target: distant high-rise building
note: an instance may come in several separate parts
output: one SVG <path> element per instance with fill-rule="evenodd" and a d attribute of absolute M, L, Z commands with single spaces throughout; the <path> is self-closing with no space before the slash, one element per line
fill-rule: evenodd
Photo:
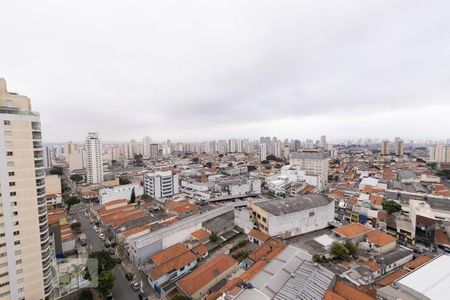
<path fill-rule="evenodd" d="M 328 149 L 327 148 L 326 136 L 324 135 L 322 135 L 321 138 L 320 143 L 320 147 L 324 149 Z"/>
<path fill-rule="evenodd" d="M 159 157 L 159 145 L 155 143 L 154 144 L 150 144 L 150 159 L 158 159 Z"/>
<path fill-rule="evenodd" d="M 275 148 L 274 155 L 278 158 L 282 158 L 283 156 L 283 144 L 281 140 L 277 140 L 275 143 Z"/>
<path fill-rule="evenodd" d="M 44 167 L 45 169 L 49 169 L 52 168 L 53 164 L 53 157 L 54 155 L 52 147 L 48 147 L 48 146 L 43 148 L 44 154 Z"/>
<path fill-rule="evenodd" d="M 267 156 L 267 145 L 264 143 L 263 143 L 259 145 L 259 149 L 260 161 L 262 161 L 266 160 Z"/>
<path fill-rule="evenodd" d="M 149 158 L 150 156 L 150 150 L 151 138 L 147 136 L 143 138 L 143 155 L 145 158 Z"/>
<path fill-rule="evenodd" d="M 382 140 L 381 145 L 381 150 L 380 148 L 381 154 L 382 155 L 388 155 L 390 151 L 389 150 L 389 140 L 385 139 L 386 140 Z"/>
<path fill-rule="evenodd" d="M 98 133 L 88 133 L 85 143 L 85 164 L 87 179 L 87 183 L 91 184 L 95 184 L 103 182 L 103 171 L 102 150 L 102 146 L 100 138 Z"/>
<path fill-rule="evenodd" d="M 0 77 L 0 211 L 1 215 L 0 238 L 0 299 L 48 299 L 52 291 L 52 258 L 47 217 L 47 205 L 45 187 L 44 156 L 42 142 L 41 124 L 39 114 L 31 110 L 31 103 L 28 97 L 8 92 L 5 80 Z"/>
<path fill-rule="evenodd" d="M 290 165 L 295 166 L 299 166 L 301 170 L 306 172 L 306 175 L 317 175 L 319 178 L 319 185 L 316 189 L 320 190 L 324 189 L 328 181 L 329 161 L 329 157 L 328 152 L 320 149 L 304 149 L 298 152 L 294 152 L 290 154 Z"/>
<path fill-rule="evenodd" d="M 441 144 L 430 147 L 430 160 L 431 160 L 438 163 L 449 163 L 450 161 L 450 145 L 444 145 Z"/>
<path fill-rule="evenodd" d="M 403 156 L 404 154 L 404 141 L 402 139 L 398 139 L 397 141 L 396 139 L 395 146 L 395 154 L 398 156 Z"/>

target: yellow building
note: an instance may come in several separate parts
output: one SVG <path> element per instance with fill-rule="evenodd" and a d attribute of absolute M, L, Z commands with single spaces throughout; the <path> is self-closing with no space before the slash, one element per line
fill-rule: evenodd
<path fill-rule="evenodd" d="M 0 78 L 0 207 L 1 214 L 0 221 L 0 299 L 42 299 L 50 295 L 52 288 L 51 262 L 52 258 L 49 240 L 45 191 L 45 179 L 41 130 L 39 114 L 32 112 L 30 98 L 6 91 L 6 81 Z"/>

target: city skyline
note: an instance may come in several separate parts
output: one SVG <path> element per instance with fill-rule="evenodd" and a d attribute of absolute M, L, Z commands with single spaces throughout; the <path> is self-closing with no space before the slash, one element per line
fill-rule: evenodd
<path fill-rule="evenodd" d="M 449 79 L 448 35 L 446 29 L 450 23 L 446 13 L 450 4 L 444 1 L 409 6 L 406 12 L 402 3 L 396 4 L 386 1 L 361 5 L 350 3 L 290 2 L 282 6 L 260 1 L 257 5 L 230 2 L 223 4 L 205 2 L 199 7 L 185 3 L 171 2 L 127 5 L 126 9 L 119 3 L 103 2 L 89 3 L 89 11 L 84 10 L 86 5 L 54 2 L 43 3 L 7 3 L 4 8 L 9 12 L 0 21 L 0 33 L 9 46 L 0 48 L 1 76 L 8 81 L 8 90 L 30 96 L 36 110 L 41 113 L 45 142 L 82 139 L 87 131 L 99 132 L 105 141 L 125 141 L 148 135 L 154 139 L 193 140 L 199 141 L 213 138 L 275 136 L 294 138 L 298 136 L 319 137 L 323 134 L 337 139 L 364 136 L 381 138 L 399 136 L 417 139 L 449 139 L 443 128 L 450 128 Z M 438 130 L 430 130 L 428 124 L 432 124 Z M 16 22 L 19 17 L 28 22 Z"/>

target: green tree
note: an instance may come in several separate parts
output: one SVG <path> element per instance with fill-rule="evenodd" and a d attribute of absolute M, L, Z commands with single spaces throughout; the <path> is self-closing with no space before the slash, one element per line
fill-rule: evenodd
<path fill-rule="evenodd" d="M 358 251 L 358 247 L 357 245 L 352 243 L 348 241 L 345 244 L 345 246 L 349 252 L 349 256 L 350 255 L 354 257 L 357 253 Z"/>
<path fill-rule="evenodd" d="M 71 180 L 77 182 L 75 183 L 79 183 L 83 181 L 83 176 L 79 174 L 75 174 L 71 176 L 70 177 Z"/>
<path fill-rule="evenodd" d="M 99 274 L 103 272 L 104 271 L 108 271 L 112 270 L 117 263 L 117 261 L 111 257 L 111 256 L 107 251 L 103 250 L 102 251 L 92 252 L 89 256 L 89 258 L 92 258 L 97 259 L 98 263 L 98 272 Z"/>
<path fill-rule="evenodd" d="M 77 222 L 72 224 L 71 223 L 70 228 L 76 232 L 80 232 L 81 224 L 80 222 Z"/>
<path fill-rule="evenodd" d="M 143 155 L 141 154 L 136 154 L 134 157 L 133 164 L 138 167 L 142 167 L 144 165 L 143 160 Z"/>
<path fill-rule="evenodd" d="M 252 165 L 251 165 L 247 166 L 248 173 L 249 172 L 256 170 L 256 167 Z"/>
<path fill-rule="evenodd" d="M 277 159 L 278 158 L 274 155 L 271 154 L 267 156 L 266 159 L 266 160 L 271 161 L 276 161 Z"/>
<path fill-rule="evenodd" d="M 132 191 L 130 198 L 130 203 L 135 203 L 136 201 L 136 199 L 135 190 L 133 186 Z"/>
<path fill-rule="evenodd" d="M 264 160 L 260 163 L 263 164 L 269 164 L 269 161 L 268 160 Z"/>
<path fill-rule="evenodd" d="M 208 168 L 212 168 L 213 165 L 212 162 L 207 162 L 204 166 Z"/>
<path fill-rule="evenodd" d="M 49 172 L 49 174 L 53 175 L 57 175 L 62 176 L 64 172 L 64 171 L 63 167 L 59 166 L 54 166 Z"/>
<path fill-rule="evenodd" d="M 218 240 L 218 235 L 217 237 L 216 233 L 212 232 L 210 235 L 210 238 L 209 236 L 210 241 L 214 243 L 215 242 Z"/>
<path fill-rule="evenodd" d="M 330 252 L 336 259 L 341 260 L 346 259 L 349 255 L 349 251 L 345 246 L 345 245 L 339 242 L 336 241 L 332 243 L 330 250 Z"/>
<path fill-rule="evenodd" d="M 193 159 L 192 157 L 192 161 L 194 164 L 198 164 L 199 162 L 199 158 L 198 157 L 194 157 Z"/>
<path fill-rule="evenodd" d="M 228 167 L 232 167 L 233 165 L 233 163 L 231 161 L 229 164 L 228 162 Z"/>
<path fill-rule="evenodd" d="M 83 289 L 80 293 L 80 294 L 78 298 L 80 300 L 93 300 L 93 295 L 91 291 L 87 289 Z"/>
<path fill-rule="evenodd" d="M 129 184 L 130 182 L 130 180 L 128 178 L 124 177 L 119 177 L 119 184 L 122 185 Z"/>
<path fill-rule="evenodd" d="M 397 212 L 401 210 L 401 205 L 395 202 L 396 201 L 388 200 L 383 200 L 382 203 L 383 210 L 385 210 L 390 214 Z"/>
<path fill-rule="evenodd" d="M 70 211 L 71 206 L 75 205 L 76 204 L 80 203 L 80 199 L 78 197 L 74 196 L 70 196 L 66 198 L 64 202 L 68 206 L 67 210 Z"/>
<path fill-rule="evenodd" d="M 97 289 L 101 295 L 106 296 L 107 293 L 111 290 L 114 285 L 115 276 L 114 275 L 111 271 L 102 271 L 99 276 Z"/>

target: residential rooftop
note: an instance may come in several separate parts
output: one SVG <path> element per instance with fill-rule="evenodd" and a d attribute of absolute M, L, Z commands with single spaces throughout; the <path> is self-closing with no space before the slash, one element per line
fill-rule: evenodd
<path fill-rule="evenodd" d="M 293 197 L 277 200 L 270 200 L 259 202 L 254 204 L 269 213 L 275 216 L 279 216 L 286 215 L 297 212 L 311 209 L 328 205 L 332 200 L 324 196 L 316 194 L 309 194 Z"/>

